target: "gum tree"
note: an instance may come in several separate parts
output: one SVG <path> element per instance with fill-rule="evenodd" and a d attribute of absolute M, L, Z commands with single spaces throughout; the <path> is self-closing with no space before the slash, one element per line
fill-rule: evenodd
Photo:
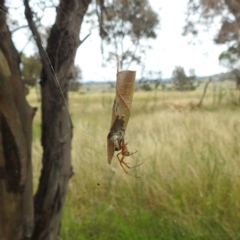
<path fill-rule="evenodd" d="M 62 212 L 68 181 L 72 174 L 71 159 L 70 150 L 71 152 L 72 125 L 64 99 L 68 100 L 68 81 L 66 77 L 73 64 L 76 51 L 80 44 L 79 34 L 83 20 L 91 0 L 61 0 L 57 9 L 56 19 L 49 36 L 46 50 L 42 47 L 41 38 L 35 23 L 35 16 L 32 11 L 28 0 L 24 0 L 25 16 L 37 46 L 42 66 L 41 80 L 42 122 L 42 143 L 43 151 L 41 175 L 37 192 L 33 198 L 32 183 L 31 148 L 32 121 L 36 109 L 31 107 L 26 101 L 20 68 L 20 57 L 11 38 L 11 33 L 7 24 L 7 11 L 4 0 L 0 0 L 0 126 L 1 132 L 0 141 L 0 239 L 9 240 L 16 239 L 55 239 L 59 231 Z M 63 91 L 59 91 L 59 85 Z"/>
<path fill-rule="evenodd" d="M 116 60 L 112 57 L 112 53 L 117 53 L 120 57 L 120 69 L 128 69 L 132 62 L 139 64 L 142 62 L 142 58 L 150 47 L 144 40 L 149 39 L 155 39 L 157 36 L 157 29 L 159 26 L 159 15 L 150 5 L 148 0 L 113 0 L 111 1 L 105 1 L 104 9 L 100 4 L 99 11 L 97 7 L 97 13 L 100 23 L 102 23 L 99 31 L 103 42 L 102 51 L 104 54 L 103 47 L 109 50 L 110 54 L 106 57 L 107 61 Z"/>
<path fill-rule="evenodd" d="M 220 54 L 219 59 L 221 64 L 232 70 L 236 78 L 237 88 L 240 88 L 240 74 L 239 67 L 240 45 L 240 0 L 189 0 L 188 5 L 188 10 L 186 22 L 186 25 L 184 29 L 184 33 L 185 35 L 190 33 L 196 36 L 199 35 L 199 31 L 202 27 L 207 28 L 211 25 L 218 23 L 219 28 L 213 38 L 216 44 L 223 44 L 228 45 L 227 50 Z"/>

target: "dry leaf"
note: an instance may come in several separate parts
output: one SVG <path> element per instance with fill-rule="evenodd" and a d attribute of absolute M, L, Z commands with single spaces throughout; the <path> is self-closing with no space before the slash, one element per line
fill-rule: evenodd
<path fill-rule="evenodd" d="M 136 71 L 123 70 L 125 71 L 117 71 L 116 91 L 116 95 L 113 106 L 112 111 L 112 117 L 110 131 L 107 138 L 108 163 L 111 164 L 112 159 L 114 155 L 114 151 L 120 150 L 118 145 L 120 139 L 124 138 L 124 136 L 130 116 L 130 113 L 133 96 L 134 86 L 136 74 Z"/>

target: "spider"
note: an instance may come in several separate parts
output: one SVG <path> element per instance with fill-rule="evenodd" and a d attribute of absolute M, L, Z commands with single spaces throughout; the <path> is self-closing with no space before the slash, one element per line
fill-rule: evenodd
<path fill-rule="evenodd" d="M 125 131 L 123 129 L 124 119 L 123 121 L 124 116 L 123 115 L 120 119 L 119 115 L 116 115 L 116 118 L 113 124 L 107 137 L 109 139 L 114 142 L 114 147 L 115 151 L 119 151 L 120 149 L 119 143 L 122 138 L 123 138 Z"/>
<path fill-rule="evenodd" d="M 139 178 L 140 178 L 140 177 L 129 174 L 125 168 L 124 167 L 124 166 L 128 168 L 128 169 L 135 168 L 141 165 L 142 165 L 142 163 L 138 165 L 131 167 L 130 167 L 128 162 L 127 164 L 124 160 L 124 158 L 132 155 L 136 153 L 138 151 L 131 153 L 129 152 L 127 148 L 127 145 L 128 143 L 125 144 L 124 139 L 123 137 L 119 142 L 119 147 L 120 145 L 121 152 L 117 154 L 117 157 L 121 166 L 125 172 L 127 174 L 134 177 Z M 122 154 L 122 158 L 121 156 Z"/>

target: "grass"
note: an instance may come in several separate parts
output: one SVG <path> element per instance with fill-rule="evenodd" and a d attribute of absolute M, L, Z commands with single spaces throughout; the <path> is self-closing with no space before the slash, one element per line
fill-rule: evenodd
<path fill-rule="evenodd" d="M 111 166 L 107 164 L 106 137 L 110 126 L 111 110 L 114 93 L 97 93 L 85 94 L 71 93 L 70 98 L 70 109 L 74 125 L 74 132 L 72 156 L 72 163 L 74 170 L 74 175 L 70 181 L 63 215 L 60 239 L 88 240 L 129 239 L 133 240 L 146 239 L 192 239 L 197 240 L 240 239 L 240 192 L 240 128 L 239 107 L 232 104 L 228 97 L 228 91 L 222 98 L 210 89 L 207 93 L 203 108 L 198 111 L 191 112 L 187 110 L 183 112 L 172 111 L 166 106 L 169 101 L 179 101 L 185 104 L 191 101 L 197 102 L 201 95 L 201 91 L 183 93 L 173 92 L 135 92 L 131 118 L 127 129 L 128 147 L 130 151 L 139 151 L 127 159 L 133 165 L 143 162 L 141 166 L 130 171 L 141 178 L 134 178 L 124 173 L 115 157 Z M 39 137 L 40 119 L 39 114 L 35 117 L 33 151 L 34 163 L 34 181 L 36 186 L 40 172 L 41 150 Z M 33 94 L 28 97 L 36 105 Z"/>

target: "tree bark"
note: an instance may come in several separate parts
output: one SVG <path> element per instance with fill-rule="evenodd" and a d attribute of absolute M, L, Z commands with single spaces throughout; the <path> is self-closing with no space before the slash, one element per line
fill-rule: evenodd
<path fill-rule="evenodd" d="M 0 3 L 0 239 L 8 240 L 17 239 L 28 239 L 31 237 L 33 230 L 32 172 L 31 161 L 31 150 L 32 120 L 34 115 L 35 109 L 31 108 L 25 100 L 24 87 L 21 80 L 21 75 L 19 67 L 20 57 L 13 44 L 9 30 L 6 24 L 6 11 L 3 0 Z"/>
<path fill-rule="evenodd" d="M 57 11 L 57 15 L 55 23 L 52 28 L 49 36 L 47 49 L 44 53 L 41 48 L 40 40 L 34 29 L 33 22 L 30 15 L 27 11 L 27 7 L 28 2 L 25 0 L 26 16 L 30 27 L 36 39 L 43 64 L 41 83 L 42 107 L 42 136 L 43 156 L 42 163 L 43 165 L 38 190 L 34 198 L 35 214 L 35 229 L 32 239 L 36 240 L 49 239 L 55 239 L 59 232 L 63 206 L 67 187 L 68 181 L 72 174 L 71 159 L 70 153 L 71 149 L 72 129 L 72 124 L 67 105 L 68 97 L 68 77 L 69 71 L 73 65 L 75 56 L 77 49 L 80 44 L 79 35 L 81 26 L 83 19 L 91 0 L 61 0 Z M 47 55 L 47 63 L 45 59 Z"/>
<path fill-rule="evenodd" d="M 42 46 L 40 36 L 34 23 L 28 0 L 24 0 L 26 18 L 30 28 L 36 40 L 43 67 L 41 78 L 42 112 L 42 138 L 43 154 L 41 175 L 37 192 L 33 201 L 32 184 L 31 149 L 32 121 L 36 109 L 30 107 L 26 101 L 19 65 L 20 57 L 11 39 L 11 35 L 6 23 L 6 9 L 4 5 L 4 0 L 0 0 L 0 239 L 8 240 L 37 239 L 56 239 L 59 232 L 62 212 L 68 181 L 72 174 L 71 159 L 70 155 L 72 134 L 72 125 L 67 105 L 68 95 L 68 75 L 73 63 L 77 49 L 80 44 L 79 35 L 83 19 L 91 0 L 61 0 L 57 12 L 56 21 L 52 28 L 48 42 L 48 46 L 46 52 Z"/>

